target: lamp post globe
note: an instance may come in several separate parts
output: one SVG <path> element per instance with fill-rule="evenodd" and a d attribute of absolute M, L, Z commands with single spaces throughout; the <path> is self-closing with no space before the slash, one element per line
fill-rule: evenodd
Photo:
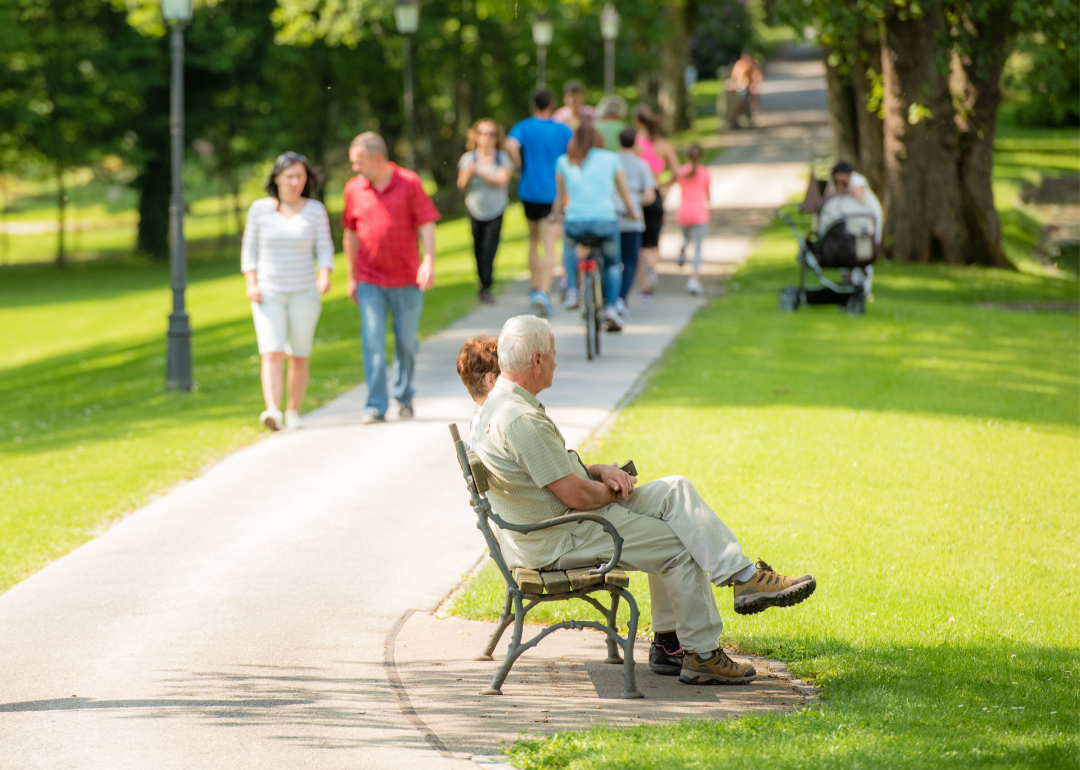
<path fill-rule="evenodd" d="M 403 36 L 405 65 L 404 82 L 404 103 L 407 132 L 407 156 L 406 165 L 411 170 L 415 170 L 414 113 L 411 37 L 418 29 L 420 8 L 418 0 L 397 0 L 394 6 L 395 22 L 398 30 Z"/>
<path fill-rule="evenodd" d="M 615 78 L 614 65 L 615 42 L 619 34 L 620 16 L 613 4 L 607 2 L 600 15 L 600 22 L 601 34 L 605 44 L 605 94 L 613 94 Z"/>
<path fill-rule="evenodd" d="M 417 31 L 419 22 L 419 15 L 420 9 L 418 0 L 398 0 L 394 6 L 394 13 L 395 21 L 398 32 L 404 35 L 412 35 Z"/>
<path fill-rule="evenodd" d="M 177 22 L 184 23 L 190 22 L 193 14 L 193 0 L 161 0 L 161 7 L 163 19 L 168 23 L 172 24 Z"/>
<path fill-rule="evenodd" d="M 552 20 L 545 12 L 536 16 L 531 25 L 533 40 L 537 48 L 537 88 L 544 87 L 546 83 L 546 52 L 553 39 L 554 26 Z"/>
<path fill-rule="evenodd" d="M 193 390 L 191 339 L 192 334 L 185 304 L 185 295 L 187 283 L 187 256 L 183 217 L 185 212 L 183 183 L 184 131 L 183 30 L 192 18 L 194 0 L 161 0 L 162 17 L 171 30 L 172 61 L 170 111 L 171 156 L 171 176 L 172 186 L 169 209 L 170 231 L 170 279 L 173 302 L 167 332 L 166 373 L 166 388 L 187 391 Z"/>

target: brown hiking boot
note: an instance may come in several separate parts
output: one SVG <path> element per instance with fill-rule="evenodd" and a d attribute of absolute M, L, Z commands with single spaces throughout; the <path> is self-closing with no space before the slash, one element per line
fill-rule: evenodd
<path fill-rule="evenodd" d="M 704 660 L 696 653 L 690 653 L 685 656 L 679 678 L 680 682 L 687 684 L 704 685 L 712 684 L 725 685 L 749 684 L 756 675 L 756 671 L 751 664 L 734 662 L 722 649 L 717 649 L 709 659 Z"/>
<path fill-rule="evenodd" d="M 810 596 L 816 590 L 816 581 L 810 574 L 793 578 L 776 573 L 768 564 L 759 560 L 756 564 L 758 570 L 750 580 L 743 583 L 736 583 L 734 590 L 734 609 L 737 614 L 754 614 L 774 606 L 792 606 L 801 602 Z"/>

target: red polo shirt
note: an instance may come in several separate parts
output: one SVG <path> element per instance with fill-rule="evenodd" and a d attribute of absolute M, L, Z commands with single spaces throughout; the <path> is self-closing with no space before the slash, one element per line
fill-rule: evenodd
<path fill-rule="evenodd" d="M 419 265 L 418 228 L 427 223 L 437 221 L 441 216 L 423 189 L 421 179 L 413 172 L 390 163 L 392 175 L 387 186 L 380 192 L 364 177 L 356 176 L 346 184 L 342 227 L 356 232 L 360 244 L 353 265 L 353 275 L 358 282 L 369 283 L 386 288 L 397 288 L 415 285 Z"/>

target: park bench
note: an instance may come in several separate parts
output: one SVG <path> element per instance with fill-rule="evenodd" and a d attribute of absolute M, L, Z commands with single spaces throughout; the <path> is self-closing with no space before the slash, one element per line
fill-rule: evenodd
<path fill-rule="evenodd" d="M 635 599 L 628 589 L 629 577 L 618 565 L 623 541 L 615 527 L 600 515 L 579 513 L 563 515 L 538 524 L 518 525 L 507 522 L 494 513 L 484 493 L 489 489 L 487 470 L 476 454 L 466 449 L 455 423 L 450 428 L 458 458 L 478 521 L 477 526 L 485 538 L 490 555 L 506 582 L 505 602 L 495 629 L 482 653 L 476 660 L 491 661 L 493 651 L 511 621 L 515 626 L 505 657 L 484 695 L 502 695 L 501 688 L 516 659 L 555 630 L 593 628 L 606 634 L 608 651 L 605 663 L 615 664 L 622 663 L 624 668 L 624 698 L 642 698 L 635 684 L 633 648 L 637 629 L 639 612 Z M 564 571 L 542 572 L 530 569 L 508 569 L 490 523 L 507 530 L 526 533 L 579 521 L 595 521 L 612 537 L 614 545 L 613 556 L 607 564 Z M 548 626 L 527 641 L 522 642 L 525 616 L 540 603 L 580 599 L 599 610 L 607 622 L 569 620 Z M 630 613 L 626 638 L 618 634 L 616 622 L 620 599 L 627 601 Z M 610 607 L 604 607 L 592 594 L 607 592 L 610 596 Z"/>

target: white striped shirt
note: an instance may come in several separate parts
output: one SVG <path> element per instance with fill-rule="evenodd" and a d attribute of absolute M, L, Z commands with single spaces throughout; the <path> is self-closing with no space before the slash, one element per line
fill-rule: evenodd
<path fill-rule="evenodd" d="M 255 270 L 259 288 L 264 291 L 295 292 L 310 290 L 316 288 L 316 275 L 312 262 L 316 260 L 319 268 L 333 268 L 334 252 L 327 211 L 321 202 L 309 198 L 300 213 L 287 218 L 278 211 L 273 198 L 263 198 L 252 203 L 248 213 L 241 249 L 241 272 Z"/>

